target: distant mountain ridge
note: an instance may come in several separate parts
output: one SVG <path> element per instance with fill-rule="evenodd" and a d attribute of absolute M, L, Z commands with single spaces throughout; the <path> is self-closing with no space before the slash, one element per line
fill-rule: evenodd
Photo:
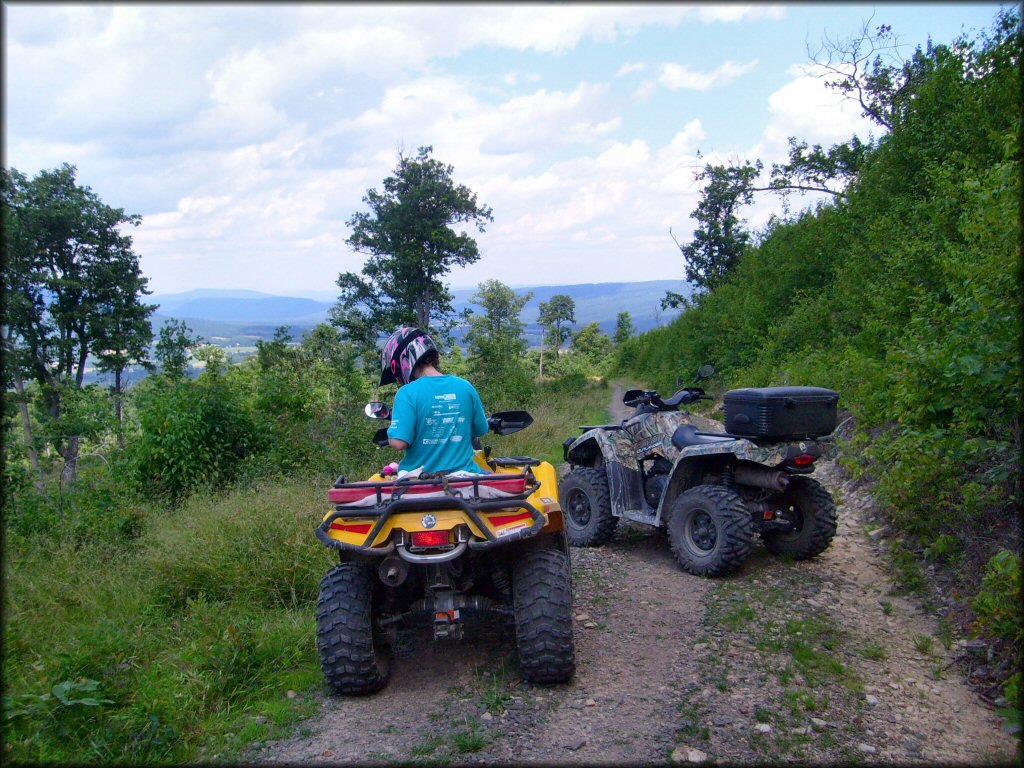
<path fill-rule="evenodd" d="M 281 296 L 246 290 L 199 289 L 182 293 L 148 296 L 147 302 L 159 305 L 153 317 L 156 329 L 170 318 L 183 320 L 195 331 L 208 339 L 244 337 L 270 338 L 278 326 L 288 326 L 296 339 L 318 323 L 326 322 L 333 303 L 302 296 Z M 531 345 L 539 344 L 540 332 L 537 322 L 540 304 L 558 294 L 570 295 L 576 305 L 576 329 L 595 321 L 606 333 L 613 334 L 619 312 L 628 311 L 637 330 L 644 331 L 665 324 L 678 314 L 678 310 L 662 310 L 659 303 L 667 291 L 675 291 L 690 296 L 693 288 L 677 279 L 630 283 L 625 282 L 538 286 L 515 288 L 519 295 L 529 292 L 533 295 L 524 308 L 521 319 L 526 326 L 525 336 Z M 471 301 L 476 288 L 453 289 L 453 305 L 458 312 L 468 308 L 478 313 L 482 309 Z"/>

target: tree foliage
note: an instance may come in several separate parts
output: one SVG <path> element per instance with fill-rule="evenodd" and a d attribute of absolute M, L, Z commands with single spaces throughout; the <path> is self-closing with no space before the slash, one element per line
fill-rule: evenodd
<path fill-rule="evenodd" d="M 582 358 L 591 372 L 603 371 L 613 351 L 612 341 L 610 337 L 600 329 L 600 325 L 596 322 L 591 322 L 572 335 L 571 350 L 573 354 Z"/>
<path fill-rule="evenodd" d="M 636 334 L 636 329 L 629 312 L 624 310 L 623 312 L 618 313 L 616 321 L 616 328 L 613 340 L 616 345 L 620 345 Z"/>
<path fill-rule="evenodd" d="M 752 200 L 754 183 L 762 168 L 761 161 L 722 165 L 707 164 L 695 178 L 705 182 L 698 205 L 692 215 L 697 222 L 692 239 L 684 245 L 676 241 L 684 257 L 686 280 L 701 289 L 712 290 L 723 282 L 738 264 L 750 240 L 750 236 L 738 214 L 738 209 Z M 681 295 L 670 292 L 662 303 L 663 308 L 681 305 Z"/>
<path fill-rule="evenodd" d="M 526 405 L 533 397 L 533 386 L 530 373 L 525 364 L 526 341 L 522 337 L 524 326 L 519 318 L 524 307 L 532 297 L 532 291 L 521 295 L 496 279 L 481 282 L 471 301 L 481 307 L 483 312 L 470 314 L 466 340 L 469 352 L 469 368 L 474 382 L 480 391 L 482 398 L 491 410 Z"/>
<path fill-rule="evenodd" d="M 75 477 L 80 438 L 57 425 L 64 414 L 67 394 L 82 387 L 88 358 L 96 356 L 101 367 L 119 374 L 130 362 L 146 360 L 146 348 L 151 338 L 147 320 L 155 307 L 141 302 L 147 290 L 130 237 L 122 232 L 123 227 L 138 225 L 140 217 L 106 205 L 89 187 L 76 184 L 76 167 L 65 164 L 53 170 L 44 170 L 31 180 L 14 168 L 2 172 L 5 321 L 5 361 L 13 377 L 32 379 L 39 385 L 53 446 L 63 458 L 68 477 Z"/>
<path fill-rule="evenodd" d="M 383 192 L 371 188 L 362 199 L 371 210 L 354 214 L 347 222 L 353 232 L 346 241 L 355 251 L 369 255 L 360 273 L 344 272 L 339 277 L 340 298 L 331 312 L 332 322 L 344 331 L 347 337 L 367 351 L 372 350 L 380 333 L 389 332 L 402 324 L 447 331 L 453 322 L 452 296 L 443 279 L 453 267 L 473 264 L 480 258 L 477 243 L 467 232 L 455 230 L 452 225 L 472 225 L 481 233 L 493 218 L 491 208 L 478 202 L 476 194 L 452 179 L 453 167 L 432 158 L 432 146 L 421 147 L 415 157 L 400 155 L 394 173 L 383 181 Z"/>
<path fill-rule="evenodd" d="M 161 327 L 154 352 L 164 374 L 173 379 L 180 379 L 185 377 L 188 371 L 189 353 L 200 344 L 201 338 L 193 335 L 192 329 L 183 321 L 171 318 Z"/>
<path fill-rule="evenodd" d="M 546 336 L 553 344 L 556 352 L 568 337 L 571 330 L 570 325 L 575 323 L 575 302 L 570 295 L 563 294 L 555 294 L 549 301 L 539 303 L 539 324 L 544 328 Z"/>

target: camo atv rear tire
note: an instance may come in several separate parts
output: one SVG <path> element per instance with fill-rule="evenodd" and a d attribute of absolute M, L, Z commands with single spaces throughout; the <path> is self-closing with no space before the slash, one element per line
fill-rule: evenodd
<path fill-rule="evenodd" d="M 750 513 L 739 494 L 732 490 L 721 486 L 704 485 L 692 488 L 679 495 L 670 505 L 670 516 L 667 528 L 672 551 L 679 565 L 690 574 L 712 577 L 729 574 L 739 569 L 752 552 L 753 532 Z"/>
<path fill-rule="evenodd" d="M 391 648 L 374 629 L 374 621 L 380 589 L 373 566 L 347 562 L 338 565 L 328 571 L 321 581 L 317 607 L 317 643 L 322 669 L 328 684 L 334 691 L 346 695 L 358 695 L 374 693 L 384 686 L 390 674 L 391 660 Z"/>
<path fill-rule="evenodd" d="M 532 549 L 523 552 L 513 564 L 513 604 L 520 672 L 523 680 L 529 683 L 567 683 L 575 673 L 571 578 L 568 559 L 564 553 L 553 549 Z"/>
<path fill-rule="evenodd" d="M 566 531 L 570 545 L 580 547 L 592 547 L 601 546 L 611 539 L 619 519 L 612 515 L 607 475 L 604 470 L 585 467 L 578 467 L 565 475 L 560 482 L 559 493 L 563 508 Z"/>
<path fill-rule="evenodd" d="M 828 548 L 837 530 L 836 507 L 831 494 L 812 478 L 794 477 L 784 494 L 782 503 L 785 516 L 796 519 L 796 527 L 789 531 L 769 531 L 762 535 L 765 546 L 774 555 L 790 556 L 797 560 L 810 559 Z"/>

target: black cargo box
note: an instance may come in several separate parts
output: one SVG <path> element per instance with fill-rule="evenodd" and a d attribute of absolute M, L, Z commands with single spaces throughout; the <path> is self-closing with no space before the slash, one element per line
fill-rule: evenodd
<path fill-rule="evenodd" d="M 797 440 L 831 434 L 837 424 L 837 407 L 839 396 L 837 392 L 825 388 L 801 386 L 750 388 L 732 390 L 726 393 L 724 399 L 726 421 L 725 428 L 727 433 L 757 438 L 781 440 Z"/>

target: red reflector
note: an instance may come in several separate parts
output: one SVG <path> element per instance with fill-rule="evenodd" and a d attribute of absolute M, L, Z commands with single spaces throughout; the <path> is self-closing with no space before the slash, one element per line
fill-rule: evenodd
<path fill-rule="evenodd" d="M 449 531 L 445 530 L 436 531 L 412 532 L 412 546 L 423 547 L 442 546 L 450 543 L 449 536 Z"/>
<path fill-rule="evenodd" d="M 799 467 L 809 466 L 815 461 L 815 457 L 811 455 L 807 454 L 803 454 L 796 457 L 793 461 L 794 464 Z"/>
<path fill-rule="evenodd" d="M 330 524 L 330 529 L 339 531 L 350 532 L 360 534 L 367 534 L 371 529 L 371 524 L 345 524 L 335 521 Z"/>

